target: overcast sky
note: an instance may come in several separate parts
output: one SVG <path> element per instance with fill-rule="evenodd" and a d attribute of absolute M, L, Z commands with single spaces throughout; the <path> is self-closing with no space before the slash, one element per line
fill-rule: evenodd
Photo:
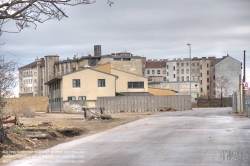
<path fill-rule="evenodd" d="M 148 59 L 168 59 L 189 57 L 189 49 L 186 43 L 190 43 L 192 48 L 192 57 L 206 57 L 211 56 L 222 57 L 228 54 L 239 61 L 243 62 L 243 50 L 246 50 L 247 60 L 247 67 L 250 67 L 250 26 L 250 0 L 114 0 L 115 4 L 110 7 L 106 4 L 107 0 L 97 0 L 97 2 L 91 5 L 83 5 L 75 7 L 63 7 L 69 18 L 64 18 L 60 21 L 56 20 L 51 20 L 43 24 L 39 24 L 36 30 L 32 27 L 24 30 L 18 34 L 12 34 L 4 33 L 0 38 L 0 43 L 6 42 L 1 48 L 1 53 L 10 52 L 16 56 L 7 55 L 11 58 L 20 59 L 20 64 L 23 65 L 33 62 L 37 56 L 40 58 L 46 55 L 59 55 L 62 60 L 77 54 L 80 56 L 89 54 L 93 54 L 94 45 L 102 45 L 102 55 L 126 51 L 135 55 L 144 56 Z M 15 30 L 15 24 L 7 24 L 2 28 L 5 30 Z"/>

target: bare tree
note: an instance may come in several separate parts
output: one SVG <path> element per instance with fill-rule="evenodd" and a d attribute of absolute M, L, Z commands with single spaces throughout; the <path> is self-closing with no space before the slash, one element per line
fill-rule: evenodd
<path fill-rule="evenodd" d="M 8 30 L 4 30 L 3 25 L 11 20 L 17 21 L 16 22 L 17 32 L 13 32 L 11 33 L 16 33 L 20 32 L 23 28 L 28 28 L 28 27 L 33 24 L 36 28 L 38 22 L 39 23 L 43 23 L 48 20 L 52 19 L 56 19 L 60 20 L 64 17 L 68 17 L 65 12 L 61 7 L 62 6 L 70 6 L 83 5 L 92 4 L 96 2 L 95 0 L 92 1 L 88 0 L 0 0 L 0 37 L 3 31 L 4 32 L 9 32 Z M 113 2 L 109 0 L 107 0 L 107 3 L 110 7 L 113 3 Z"/>
<path fill-rule="evenodd" d="M 18 78 L 17 74 L 17 70 L 18 66 L 17 65 L 17 61 L 14 60 L 10 61 L 4 59 L 4 55 L 2 56 L 0 56 L 0 145 L 4 140 L 5 134 L 5 130 L 4 132 L 2 121 L 4 117 L 3 116 L 3 110 L 5 106 L 6 102 L 4 99 L 6 97 L 10 97 L 8 96 L 12 95 L 13 90 L 16 86 L 18 82 L 17 79 Z M 1 153 L 0 155 L 1 157 Z"/>
<path fill-rule="evenodd" d="M 223 96 L 227 96 L 228 94 L 228 90 L 231 84 L 231 82 L 230 82 L 228 77 L 224 76 L 219 76 L 221 77 L 216 77 L 215 81 L 215 85 L 216 97 L 220 97 L 222 100 Z"/>
<path fill-rule="evenodd" d="M 17 69 L 18 68 L 17 61 L 15 60 L 10 60 L 12 61 L 5 60 L 3 56 L 0 56 L 0 98 L 3 98 L 11 96 L 13 93 L 13 89 L 17 86 L 18 82 L 18 78 Z"/>

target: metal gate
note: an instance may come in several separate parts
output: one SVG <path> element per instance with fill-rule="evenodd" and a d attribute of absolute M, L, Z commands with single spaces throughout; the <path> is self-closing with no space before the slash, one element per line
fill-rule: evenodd
<path fill-rule="evenodd" d="M 243 107 L 244 113 L 247 117 L 248 116 L 250 115 L 250 96 L 248 95 L 244 95 L 243 98 Z"/>

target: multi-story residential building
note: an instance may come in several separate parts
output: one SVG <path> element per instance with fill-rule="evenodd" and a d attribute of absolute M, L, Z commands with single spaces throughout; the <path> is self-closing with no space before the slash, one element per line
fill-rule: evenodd
<path fill-rule="evenodd" d="M 218 96 L 218 92 L 216 92 L 216 77 L 219 77 L 223 75 L 229 77 L 230 86 L 227 88 L 230 89 L 225 96 L 231 95 L 233 91 L 238 91 L 239 87 L 238 88 L 239 82 L 239 77 L 241 74 L 241 62 L 238 61 L 229 56 L 223 56 L 222 58 L 210 57 L 203 57 L 201 58 L 193 57 L 190 62 L 190 58 L 182 58 L 184 59 L 179 58 L 172 60 L 166 61 L 166 73 L 160 76 L 163 78 L 162 83 L 166 81 L 162 87 L 159 79 L 158 81 L 160 84 L 149 82 L 149 87 L 160 87 L 162 88 L 171 87 L 166 85 L 169 81 L 173 87 L 174 82 L 179 89 L 180 82 L 190 82 L 190 81 L 194 83 L 194 85 L 198 85 L 197 82 L 199 82 L 199 87 L 200 89 L 196 92 L 200 92 L 198 96 L 207 97 L 214 97 Z M 146 65 L 145 73 L 152 70 L 152 68 L 150 68 Z M 149 75 L 145 75 L 150 78 Z M 181 88 L 179 92 L 182 92 Z M 191 78 L 189 77 L 191 73 Z"/>
<path fill-rule="evenodd" d="M 43 92 L 44 86 L 44 76 L 45 62 L 44 58 L 40 58 L 42 59 L 36 59 L 35 62 L 33 62 L 20 68 L 19 69 L 19 95 L 20 97 L 27 96 L 44 96 L 44 90 Z"/>
<path fill-rule="evenodd" d="M 183 59 L 179 58 L 171 61 L 167 61 L 167 82 L 182 81 L 190 81 L 190 62 L 191 62 L 189 58 L 185 58 Z M 197 67 L 196 66 L 192 66 L 192 69 L 196 70 Z M 196 81 L 195 77 L 192 74 L 193 81 Z"/>
<path fill-rule="evenodd" d="M 67 58 L 67 60 L 59 60 L 59 55 L 48 55 L 41 59 L 19 68 L 20 77 L 19 81 L 20 83 L 19 87 L 20 97 L 25 96 L 45 96 L 49 95 L 49 86 L 43 84 L 49 81 L 58 76 L 64 75 L 71 72 L 81 69 L 87 66 L 96 66 L 110 62 L 112 68 L 120 70 L 138 75 L 143 75 L 142 68 L 143 70 L 142 61 L 142 57 L 138 56 L 134 56 L 133 54 L 125 52 L 119 53 L 113 53 L 109 55 L 101 55 L 101 46 L 97 44 L 94 48 L 94 56 L 89 55 L 87 56 L 77 57 L 76 55 L 71 59 Z M 25 75 L 24 77 L 23 72 Z"/>
<path fill-rule="evenodd" d="M 149 59 L 146 63 L 144 75 L 149 78 L 149 83 L 155 83 L 165 81 L 167 81 L 166 72 L 166 65 L 167 59 L 163 59 L 163 60 L 161 59 L 158 61 L 154 59 L 155 60 L 151 60 Z"/>

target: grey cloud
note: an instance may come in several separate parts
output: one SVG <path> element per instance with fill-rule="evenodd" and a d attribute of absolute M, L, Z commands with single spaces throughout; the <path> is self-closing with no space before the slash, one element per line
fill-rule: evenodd
<path fill-rule="evenodd" d="M 93 45 L 97 44 L 101 44 L 103 54 L 125 51 L 138 55 L 145 56 L 150 59 L 160 59 L 189 56 L 187 43 L 192 43 L 192 56 L 216 56 L 220 57 L 228 54 L 242 61 L 243 49 L 249 50 L 250 41 L 249 40 L 250 36 L 249 29 L 250 25 L 249 21 L 250 13 L 249 11 L 250 1 L 246 0 L 178 0 L 159 0 L 155 1 L 149 0 L 136 0 L 132 1 L 122 0 L 115 0 L 115 4 L 110 8 L 104 0 L 99 0 L 96 4 L 73 7 L 65 7 L 66 12 L 70 18 L 65 18 L 60 21 L 54 20 L 49 21 L 43 24 L 38 24 L 37 30 L 31 29 L 26 29 L 19 34 L 4 34 L 0 39 L 6 43 L 2 50 L 16 53 L 27 63 L 33 61 L 36 56 L 40 57 L 50 54 L 58 54 L 63 58 L 72 57 L 74 54 L 85 55 L 89 53 L 93 55 Z"/>

